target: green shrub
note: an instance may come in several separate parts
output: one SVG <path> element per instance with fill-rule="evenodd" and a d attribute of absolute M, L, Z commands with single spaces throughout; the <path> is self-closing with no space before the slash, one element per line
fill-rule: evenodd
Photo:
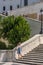
<path fill-rule="evenodd" d="M 24 17 L 20 16 L 16 17 L 12 16 L 7 16 L 9 17 L 5 17 L 3 20 L 2 25 L 3 30 L 2 28 L 2 36 L 3 38 L 7 38 L 10 44 L 14 45 L 13 46 L 8 46 L 8 48 L 12 48 L 14 46 L 14 47 L 17 46 L 17 45 L 20 41 L 21 43 L 29 39 L 30 37 L 31 29 L 30 31 L 30 26 L 28 22 Z"/>
<path fill-rule="evenodd" d="M 10 50 L 14 48 L 14 45 L 10 44 L 12 45 L 8 45 L 7 50 Z"/>
<path fill-rule="evenodd" d="M 0 50 L 4 50 L 7 49 L 6 44 L 5 43 L 0 41 Z"/>

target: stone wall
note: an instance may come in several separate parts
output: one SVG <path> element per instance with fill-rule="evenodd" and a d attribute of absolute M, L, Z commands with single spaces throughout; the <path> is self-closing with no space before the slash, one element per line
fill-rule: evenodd
<path fill-rule="evenodd" d="M 2 62 L 6 61 L 4 62 L 9 61 L 13 61 L 13 51 L 11 50 L 0 50 L 0 55 L 1 53 L 0 57 L 0 63 L 2 61 Z M 4 54 L 3 57 L 2 56 L 2 54 Z M 2 60 L 1 59 L 2 58 Z"/>
<path fill-rule="evenodd" d="M 37 19 L 37 13 L 34 13 L 25 15 L 23 16 L 27 17 L 34 19 Z"/>

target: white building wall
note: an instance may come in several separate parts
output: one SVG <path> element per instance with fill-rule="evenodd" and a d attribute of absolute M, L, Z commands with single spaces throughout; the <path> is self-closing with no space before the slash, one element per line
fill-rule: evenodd
<path fill-rule="evenodd" d="M 20 6 L 21 5 L 22 8 L 24 5 L 24 0 L 0 0 L 0 13 L 4 12 L 3 11 L 3 6 L 7 7 L 6 8 L 5 12 L 6 11 L 10 11 L 10 5 L 14 6 L 13 7 L 13 9 L 14 11 L 17 7 L 18 4 Z M 36 0 L 37 1 L 33 0 L 28 0 L 28 5 L 33 3 L 34 2 L 38 2 L 39 0 L 38 1 Z M 21 2 L 22 3 L 20 3 L 20 2 Z"/>
<path fill-rule="evenodd" d="M 24 0 L 0 0 L 0 13 L 4 12 L 3 11 L 3 6 L 7 7 L 6 8 L 5 12 L 6 11 L 10 11 L 10 5 L 14 6 L 13 7 L 13 11 L 14 10 L 17 8 L 17 4 L 18 5 L 22 7 L 24 6 Z"/>
<path fill-rule="evenodd" d="M 12 5 L 14 11 L 16 7 L 17 9 L 17 5 L 20 5 L 20 0 L 0 0 L 0 13 L 4 12 L 3 11 L 3 6 L 7 7 L 6 8 L 5 12 L 6 11 L 10 11 L 10 5 Z"/>

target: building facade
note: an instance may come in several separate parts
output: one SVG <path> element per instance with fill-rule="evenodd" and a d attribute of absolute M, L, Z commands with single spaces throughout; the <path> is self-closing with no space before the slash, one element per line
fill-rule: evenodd
<path fill-rule="evenodd" d="M 39 0 L 0 0 L 0 13 L 8 11 L 15 10 L 17 8 L 23 7 L 31 4 L 37 2 L 41 1 Z"/>

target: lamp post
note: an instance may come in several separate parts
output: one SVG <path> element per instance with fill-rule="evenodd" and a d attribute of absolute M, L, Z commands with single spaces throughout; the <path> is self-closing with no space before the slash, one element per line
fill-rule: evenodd
<path fill-rule="evenodd" d="M 42 7 L 40 11 L 41 15 L 41 29 L 40 34 L 42 34 L 42 14 L 43 10 Z"/>

